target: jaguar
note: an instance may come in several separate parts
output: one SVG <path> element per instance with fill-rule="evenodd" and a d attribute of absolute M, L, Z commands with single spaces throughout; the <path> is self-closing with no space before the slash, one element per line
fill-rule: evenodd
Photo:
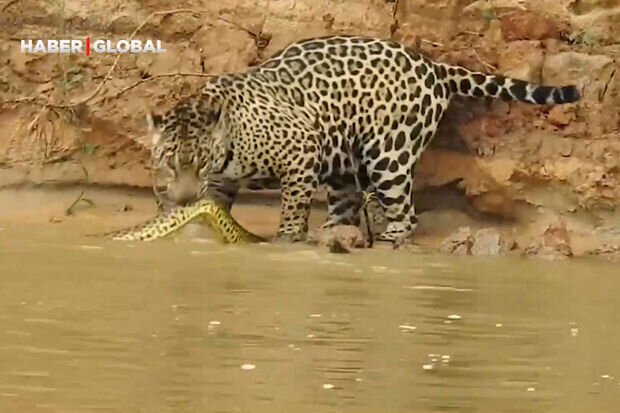
<path fill-rule="evenodd" d="M 466 68 L 435 61 L 398 42 L 371 37 L 338 35 L 304 40 L 291 44 L 261 64 L 240 73 L 227 73 L 209 79 L 200 90 L 176 103 L 173 108 L 161 114 L 147 113 L 148 135 L 158 187 L 163 187 L 164 198 L 174 205 L 189 203 L 208 195 L 231 207 L 238 189 L 243 185 L 265 187 L 277 182 L 281 189 L 281 209 L 279 226 L 275 240 L 294 242 L 306 239 L 312 199 L 319 185 L 325 185 L 327 190 L 328 217 L 323 227 L 338 225 L 359 225 L 363 192 L 374 192 L 382 208 L 388 225 L 375 239 L 399 245 L 412 234 L 418 223 L 412 193 L 415 166 L 424 150 L 428 147 L 451 100 L 456 96 L 495 98 L 541 105 L 573 103 L 581 98 L 576 85 L 553 86 L 537 85 L 522 80 L 470 70 Z"/>

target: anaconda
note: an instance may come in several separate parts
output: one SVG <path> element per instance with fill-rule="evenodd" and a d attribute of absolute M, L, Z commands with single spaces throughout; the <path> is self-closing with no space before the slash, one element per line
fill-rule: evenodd
<path fill-rule="evenodd" d="M 196 219 L 201 218 L 214 230 L 223 243 L 254 243 L 266 241 L 262 238 L 248 231 L 239 224 L 222 204 L 212 199 L 202 199 L 189 205 L 176 207 L 170 211 L 159 215 L 141 224 L 97 235 L 116 240 L 133 241 L 150 241 L 165 237 L 178 230 Z"/>

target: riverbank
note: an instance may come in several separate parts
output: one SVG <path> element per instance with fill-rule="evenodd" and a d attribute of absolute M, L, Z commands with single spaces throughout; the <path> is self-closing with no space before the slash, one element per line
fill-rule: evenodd
<path fill-rule="evenodd" d="M 620 252 L 618 234 L 600 229 L 596 230 L 584 221 L 567 223 L 548 217 L 547 221 L 537 220 L 527 226 L 515 221 L 499 220 L 491 216 L 482 215 L 471 209 L 459 209 L 458 196 L 445 193 L 441 195 L 419 194 L 419 205 L 424 206 L 436 199 L 443 199 L 443 204 L 434 204 L 432 209 L 421 208 L 420 223 L 410 245 L 404 247 L 404 251 L 479 256 L 495 256 L 499 255 L 530 256 L 546 259 L 559 259 L 597 255 L 614 259 Z M 117 186 L 108 187 L 77 185 L 31 186 L 0 190 L 0 227 L 53 230 L 79 238 L 88 233 L 103 232 L 140 223 L 154 216 L 156 209 L 152 194 L 146 189 Z M 250 192 L 242 191 L 233 209 L 233 215 L 245 228 L 268 239 L 274 236 L 277 229 L 279 217 L 279 193 L 275 191 Z M 194 224 L 171 237 L 186 240 L 201 240 L 213 238 L 209 228 Z M 326 218 L 326 207 L 323 197 L 319 196 L 314 205 L 310 221 L 310 228 L 316 230 Z M 377 243 L 374 248 L 390 248 L 388 244 Z"/>

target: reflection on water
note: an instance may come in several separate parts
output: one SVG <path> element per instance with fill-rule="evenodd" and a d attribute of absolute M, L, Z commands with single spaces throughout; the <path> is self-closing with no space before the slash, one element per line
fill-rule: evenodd
<path fill-rule="evenodd" d="M 50 230 L 2 227 L 0 255 L 0 412 L 405 412 L 617 412 L 620 404 L 619 313 L 620 271 L 610 263 L 592 262 L 549 263 L 516 259 L 477 259 L 418 255 L 379 249 L 345 256 L 331 255 L 303 246 L 286 247 L 269 245 L 223 247 L 208 243 L 168 242 L 130 244 L 85 238 Z"/>

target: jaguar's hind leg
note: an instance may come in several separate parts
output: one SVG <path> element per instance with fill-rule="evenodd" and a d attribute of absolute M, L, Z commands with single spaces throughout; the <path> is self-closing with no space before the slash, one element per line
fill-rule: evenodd
<path fill-rule="evenodd" d="M 403 243 L 413 232 L 417 224 L 417 219 L 411 219 L 412 213 L 415 217 L 412 192 L 413 181 L 412 172 L 415 162 L 410 153 L 410 146 L 405 143 L 401 145 L 399 141 L 399 151 L 392 151 L 390 153 L 364 159 L 369 172 L 371 184 L 375 190 L 377 198 L 382 207 L 387 224 L 386 229 L 378 235 L 377 240 L 392 242 L 397 246 Z"/>
<path fill-rule="evenodd" d="M 353 173 L 343 175 L 331 176 L 326 179 L 328 208 L 328 216 L 326 221 L 321 228 L 329 228 L 338 225 L 350 225 L 359 226 L 360 222 L 360 211 L 362 204 L 362 197 Z"/>

